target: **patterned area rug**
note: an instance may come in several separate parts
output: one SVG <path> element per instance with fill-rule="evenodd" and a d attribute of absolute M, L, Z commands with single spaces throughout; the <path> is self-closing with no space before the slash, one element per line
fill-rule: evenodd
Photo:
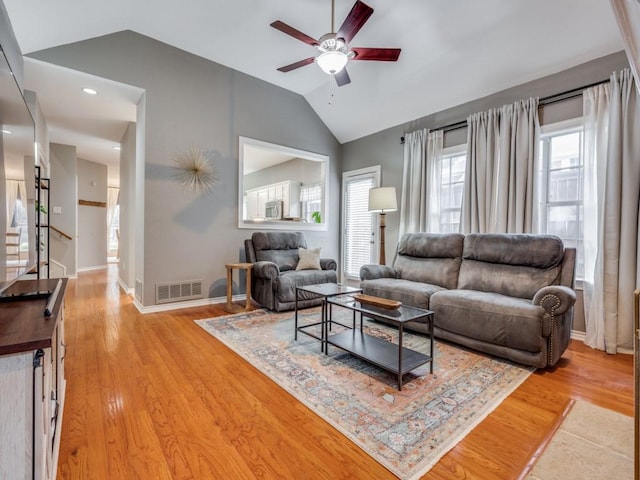
<path fill-rule="evenodd" d="M 321 354 L 319 340 L 298 333 L 298 340 L 294 341 L 294 312 L 278 313 L 259 311 L 195 321 L 198 325 L 232 349 L 353 441 L 376 460 L 402 479 L 418 478 L 425 473 L 525 380 L 533 369 L 485 356 L 436 340 L 434 375 L 429 374 L 429 366 L 425 365 L 405 375 L 402 392 L 397 390 L 397 377 L 331 346 L 328 355 Z M 404 333 L 403 345 L 421 352 L 429 353 L 429 339 L 425 336 Z M 376 322 L 365 322 L 365 329 L 370 334 L 392 340 L 397 338 L 397 330 Z M 319 307 L 299 312 L 299 323 L 316 323 L 320 315 Z M 334 318 L 351 325 L 351 312 L 337 308 L 334 312 Z M 334 333 L 342 328 L 334 326 Z"/>

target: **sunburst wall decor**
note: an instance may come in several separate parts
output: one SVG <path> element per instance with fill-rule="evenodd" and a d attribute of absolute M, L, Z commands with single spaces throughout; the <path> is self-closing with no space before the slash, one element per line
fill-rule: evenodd
<path fill-rule="evenodd" d="M 194 193 L 197 195 L 204 196 L 211 193 L 218 180 L 213 164 L 213 160 L 208 152 L 196 147 L 191 146 L 188 151 L 174 154 L 173 159 L 176 171 L 175 177 L 180 181 L 185 189 Z"/>

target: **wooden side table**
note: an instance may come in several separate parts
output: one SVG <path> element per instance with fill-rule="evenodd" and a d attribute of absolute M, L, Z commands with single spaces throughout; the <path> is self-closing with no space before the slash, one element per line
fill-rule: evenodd
<path fill-rule="evenodd" d="M 226 305 L 224 308 L 227 312 L 234 313 L 250 311 L 252 309 L 251 302 L 251 270 L 254 264 L 250 263 L 231 263 L 225 265 L 227 272 L 227 300 Z M 241 270 L 245 270 L 246 274 L 246 302 L 245 306 L 237 305 L 232 302 L 233 292 L 233 269 Z"/>

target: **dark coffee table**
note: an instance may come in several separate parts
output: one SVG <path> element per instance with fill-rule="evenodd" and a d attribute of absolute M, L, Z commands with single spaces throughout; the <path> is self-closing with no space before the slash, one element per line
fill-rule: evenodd
<path fill-rule="evenodd" d="M 339 296 L 326 299 L 330 307 L 334 305 L 353 311 L 355 321 L 356 312 L 360 312 L 360 329 L 348 330 L 326 337 L 327 347 L 324 352 L 328 353 L 328 345 L 332 345 L 348 352 L 355 356 L 386 370 L 396 374 L 398 379 L 398 389 L 402 391 L 402 379 L 403 375 L 426 363 L 430 363 L 430 373 L 433 373 L 434 352 L 433 321 L 433 311 L 407 306 L 401 306 L 395 309 L 390 309 L 362 303 L 349 296 Z M 430 347 L 429 355 L 403 347 L 403 326 L 410 321 L 428 323 L 429 327 Z M 385 321 L 399 327 L 398 344 L 364 333 L 362 327 L 362 320 L 363 316 Z"/>
<path fill-rule="evenodd" d="M 360 288 L 333 283 L 323 283 L 304 286 L 297 286 L 295 292 L 295 328 L 294 339 L 297 340 L 298 332 L 303 333 L 321 341 L 321 350 L 323 353 L 326 349 L 325 342 L 330 324 L 327 305 L 327 298 L 342 295 L 363 292 Z M 318 297 L 322 298 L 322 307 L 320 321 L 298 326 L 298 308 L 299 292 L 303 292 L 307 294 L 311 294 L 313 298 Z M 313 333 L 305 330 L 318 325 L 321 325 L 321 335 L 318 336 Z"/>

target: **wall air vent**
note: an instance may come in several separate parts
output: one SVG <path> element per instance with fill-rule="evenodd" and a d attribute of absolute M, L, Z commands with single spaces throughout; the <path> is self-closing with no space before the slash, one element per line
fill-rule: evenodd
<path fill-rule="evenodd" d="M 192 281 L 188 281 L 156 284 L 156 304 L 161 304 L 182 301 L 198 299 L 202 298 L 202 280 L 194 280 Z"/>

